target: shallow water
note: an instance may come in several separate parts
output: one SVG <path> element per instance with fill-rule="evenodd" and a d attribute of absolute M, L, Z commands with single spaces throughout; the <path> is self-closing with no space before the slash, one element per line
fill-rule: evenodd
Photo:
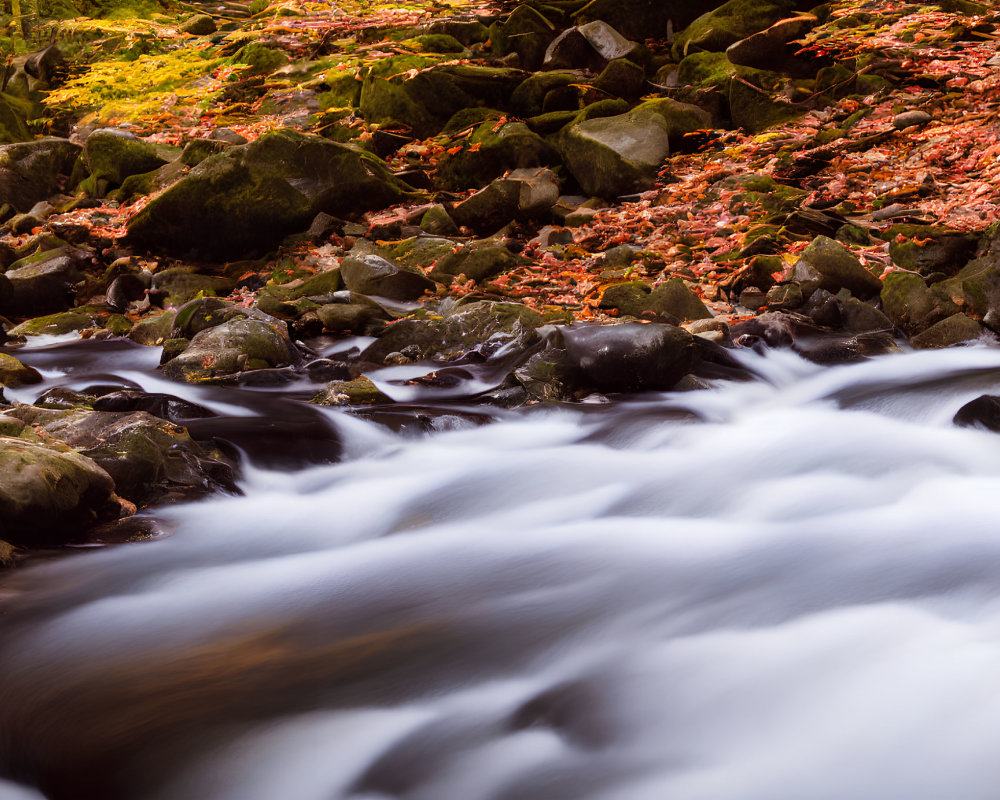
<path fill-rule="evenodd" d="M 0 583 L 0 771 L 59 800 L 388 800 L 795 800 L 996 798 L 999 773 L 995 753 L 1000 734 L 1000 436 L 950 424 L 960 405 L 984 392 L 1000 393 L 1000 350 L 972 348 L 889 356 L 846 367 L 816 367 L 787 352 L 742 356 L 761 379 L 682 394 L 647 395 L 628 402 L 498 413 L 493 425 L 474 425 L 461 412 L 435 415 L 431 433 L 403 435 L 338 411 L 323 412 L 338 441 L 339 463 L 247 468 L 241 497 L 218 497 L 157 512 L 173 535 L 156 541 L 81 552 L 18 569 Z M 49 381 L 85 385 L 100 368 L 159 392 L 142 351 L 127 350 L 66 373 L 50 350 Z M 279 394 L 171 386 L 173 392 L 233 417 L 264 413 Z M 0 800 L 21 796 L 0 784 Z"/>

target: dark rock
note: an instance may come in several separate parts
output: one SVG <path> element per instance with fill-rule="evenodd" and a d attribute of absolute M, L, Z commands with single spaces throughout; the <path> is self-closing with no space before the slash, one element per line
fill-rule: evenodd
<path fill-rule="evenodd" d="M 489 36 L 495 54 L 502 56 L 516 54 L 518 63 L 526 69 L 535 70 L 541 66 L 547 47 L 555 36 L 554 26 L 544 15 L 534 8 L 525 3 L 517 7 L 503 23 L 495 23 L 489 29 Z"/>
<path fill-rule="evenodd" d="M 41 50 L 30 54 L 25 61 L 24 66 L 25 73 L 51 87 L 56 86 L 65 77 L 66 67 L 65 57 L 57 45 L 51 45 Z"/>
<path fill-rule="evenodd" d="M 134 134 L 115 128 L 107 128 L 95 131 L 87 137 L 84 147 L 84 156 L 89 167 L 92 178 L 96 181 L 106 181 L 109 186 L 119 186 L 129 176 L 151 172 L 166 163 L 167 159 L 162 156 L 162 148 L 140 140 Z"/>
<path fill-rule="evenodd" d="M 220 490 L 235 491 L 232 468 L 215 454 L 209 453 L 192 440 L 184 429 L 144 412 L 118 413 L 81 409 L 59 410 L 20 406 L 7 413 L 79 451 L 111 476 L 118 494 L 139 505 L 169 499 L 185 499 Z"/>
<path fill-rule="evenodd" d="M 797 283 L 791 282 L 773 286 L 767 290 L 766 299 L 766 303 L 768 307 L 775 310 L 779 310 L 783 309 L 788 310 L 798 308 L 803 304 L 804 300 L 801 286 Z"/>
<path fill-rule="evenodd" d="M 890 226 L 883 236 L 890 244 L 890 255 L 895 265 L 908 270 L 917 271 L 926 276 L 938 271 L 952 277 L 968 263 L 975 254 L 979 239 L 975 234 L 936 226 L 904 224 Z"/>
<path fill-rule="evenodd" d="M 886 276 L 881 293 L 881 300 L 884 313 L 894 324 L 907 334 L 912 336 L 960 310 L 951 300 L 945 300 L 931 291 L 920 276 L 912 273 L 897 271 Z"/>
<path fill-rule="evenodd" d="M 964 427 L 979 427 L 996 432 L 1000 432 L 1000 397 L 991 395 L 983 395 L 966 404 L 956 413 L 953 419 L 954 424 Z"/>
<path fill-rule="evenodd" d="M 66 247 L 31 256 L 14 263 L 6 273 L 11 291 L 8 303 L 0 308 L 5 313 L 23 316 L 49 314 L 70 308 L 74 301 L 74 287 L 83 279 L 80 269 L 89 257 L 86 252 Z"/>
<path fill-rule="evenodd" d="M 466 279 L 481 282 L 488 280 L 526 262 L 511 252 L 508 248 L 489 240 L 473 242 L 454 249 L 441 257 L 436 264 L 431 275 L 435 280 L 448 284 L 455 278 L 464 275 Z"/>
<path fill-rule="evenodd" d="M 220 153 L 229 147 L 234 146 L 230 143 L 222 140 L 203 138 L 190 140 L 184 148 L 180 158 L 182 164 L 193 167 L 196 166 L 210 156 Z"/>
<path fill-rule="evenodd" d="M 983 328 L 979 323 L 962 313 L 956 313 L 936 323 L 910 339 L 911 345 L 917 349 L 938 349 L 978 340 L 983 335 Z"/>
<path fill-rule="evenodd" d="M 702 302 L 687 286 L 682 278 L 675 276 L 654 290 L 641 280 L 611 286 L 605 290 L 600 304 L 600 308 L 617 308 L 622 314 L 637 317 L 649 314 L 677 322 L 711 318 L 711 313 Z"/>
<path fill-rule="evenodd" d="M 696 351 L 693 336 L 684 329 L 664 324 L 623 323 L 615 325 L 580 325 L 563 328 L 561 332 L 566 351 L 567 362 L 575 377 L 577 386 L 604 392 L 629 392 L 647 390 L 666 390 L 672 388 L 694 368 Z"/>
<path fill-rule="evenodd" d="M 863 266 L 859 259 L 840 243 L 825 236 L 818 236 L 802 253 L 795 267 L 794 278 L 801 282 L 818 279 L 823 287 L 835 291 L 844 287 L 857 296 L 864 298 L 879 294 L 882 288 L 882 281 Z"/>
<path fill-rule="evenodd" d="M 574 20 L 579 23 L 594 20 L 603 20 L 630 39 L 642 41 L 648 38 L 666 38 L 671 27 L 675 31 L 680 31 L 701 15 L 718 6 L 720 0 L 592 0 L 574 14 Z"/>
<path fill-rule="evenodd" d="M 206 159 L 179 182 L 153 200 L 129 222 L 127 239 L 132 245 L 181 254 L 197 251 L 209 257 L 225 259 L 274 246 L 287 234 L 306 227 L 315 215 L 322 211 L 332 215 L 384 207 L 407 197 L 408 187 L 392 176 L 382 161 L 372 154 L 319 137 L 288 130 L 272 132 L 247 145 L 236 146 Z"/>
<path fill-rule="evenodd" d="M 5 353 L 0 353 L 0 385 L 14 388 L 24 385 L 36 384 L 42 382 L 42 376 L 33 368 L 25 365 L 13 356 Z"/>
<path fill-rule="evenodd" d="M 504 179 L 498 179 L 457 205 L 452 212 L 452 217 L 458 225 L 468 227 L 482 234 L 493 233 L 514 219 L 518 212 L 520 187 L 517 182 Z"/>
<path fill-rule="evenodd" d="M 933 120 L 932 116 L 926 112 L 921 110 L 913 110 L 897 114 L 893 119 L 893 125 L 897 130 L 901 130 L 918 125 L 924 125 Z"/>
<path fill-rule="evenodd" d="M 183 351 L 164 365 L 164 374 L 171 379 L 194 383 L 214 378 L 228 378 L 242 372 L 292 365 L 299 357 L 285 330 L 276 321 L 270 324 L 260 319 L 238 318 L 198 332 Z"/>
<path fill-rule="evenodd" d="M 803 65 L 794 58 L 794 50 L 788 44 L 800 38 L 817 23 L 817 18 L 809 13 L 780 20 L 769 27 L 731 44 L 726 49 L 727 57 L 733 64 L 757 69 L 781 72 L 800 72 Z"/>
<path fill-rule="evenodd" d="M 434 236 L 459 236 L 459 228 L 442 204 L 435 204 L 428 209 L 421 218 L 420 226 L 423 231 Z"/>
<path fill-rule="evenodd" d="M 42 546 L 79 539 L 86 528 L 100 520 L 118 516 L 121 507 L 113 500 L 114 483 L 111 477 L 92 460 L 78 453 L 19 438 L 0 436 L 0 529 L 5 540 L 19 546 Z"/>
<path fill-rule="evenodd" d="M 598 20 L 566 30 L 553 40 L 546 50 L 543 61 L 543 69 L 582 68 L 598 71 L 602 69 L 612 60 L 629 57 L 636 48 L 636 44 L 628 40 L 605 22 Z"/>
<path fill-rule="evenodd" d="M 342 261 L 340 271 L 345 285 L 353 292 L 401 301 L 415 300 L 423 295 L 425 291 L 434 290 L 434 282 L 428 278 L 418 269 L 404 267 L 376 254 L 350 255 Z"/>
<path fill-rule="evenodd" d="M 619 58 L 609 62 L 593 84 L 595 88 L 610 95 L 630 99 L 635 98 L 642 94 L 646 84 L 645 72 L 642 67 L 625 58 Z"/>
<path fill-rule="evenodd" d="M 233 289 L 236 283 L 232 279 L 204 274 L 191 267 L 172 267 L 156 273 L 152 276 L 151 285 L 152 290 L 160 294 L 161 303 L 175 306 L 179 306 L 200 295 L 228 295 Z"/>
<path fill-rule="evenodd" d="M 886 315 L 871 305 L 856 298 L 851 297 L 845 299 L 840 302 L 841 325 L 845 330 L 856 333 L 891 331 L 893 324 Z"/>
<path fill-rule="evenodd" d="M 458 191 L 481 187 L 495 178 L 512 169 L 538 167 L 559 162 L 559 156 L 551 145 L 521 122 L 511 122 L 503 124 L 497 129 L 497 123 L 489 122 L 479 125 L 460 145 L 463 149 L 456 153 L 447 155 L 440 160 L 437 179 L 443 188 Z"/>
<path fill-rule="evenodd" d="M 60 191 L 64 186 L 81 151 L 81 147 L 66 139 L 46 138 L 33 141 L 0 146 L 0 206 L 7 203 L 19 212 L 28 212 L 35 203 L 46 199 Z"/>
<path fill-rule="evenodd" d="M 691 53 L 699 51 L 724 51 L 731 45 L 769 27 L 793 10 L 795 6 L 794 0 L 729 0 L 694 20 L 676 39 L 673 46 L 673 55 L 678 60 Z"/>

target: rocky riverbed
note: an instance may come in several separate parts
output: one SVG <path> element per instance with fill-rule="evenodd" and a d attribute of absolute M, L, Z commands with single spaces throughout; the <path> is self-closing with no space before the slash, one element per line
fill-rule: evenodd
<path fill-rule="evenodd" d="M 212 15 L 162 7 L 136 18 L 48 22 L 56 44 L 11 59 L 0 95 L 0 323 L 0 560 L 56 545 L 148 535 L 127 521 L 143 508 L 237 489 L 247 455 L 267 451 L 267 436 L 321 444 L 322 460 L 339 457 L 321 408 L 333 406 L 383 420 L 427 421 L 413 406 L 449 403 L 487 421 L 494 409 L 593 402 L 639 392 L 697 390 L 720 380 L 753 380 L 737 353 L 742 348 L 788 348 L 818 364 L 841 364 L 902 350 L 995 343 L 1000 326 L 1000 193 L 995 179 L 1000 137 L 1000 17 L 985 5 L 957 0 L 924 6 L 835 0 L 800 14 L 790 2 L 568 2 L 363 13 L 286 4 L 214 9 Z M 156 390 L 120 378 L 52 382 L 51 370 L 68 370 L 81 352 L 55 343 L 87 339 L 89 357 L 136 358 L 163 378 Z M 188 399 L 182 386 L 261 389 L 275 401 L 271 431 Z M 959 421 L 994 426 L 997 411 L 988 397 Z M 120 98 L 94 88 L 110 74 L 136 82 Z M 120 102 L 134 95 L 148 105 L 123 112 Z M 179 77 L 139 81 L 170 67 Z"/>

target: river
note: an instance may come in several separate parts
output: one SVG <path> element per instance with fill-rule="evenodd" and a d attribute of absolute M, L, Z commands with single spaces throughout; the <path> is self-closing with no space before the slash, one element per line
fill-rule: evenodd
<path fill-rule="evenodd" d="M 134 544 L 86 548 L 32 563 L 0 577 L 0 764 L 2 800 L 44 797 L 63 800 L 966 800 L 998 797 L 1000 724 L 1000 436 L 950 423 L 959 406 L 982 393 L 1000 391 L 1000 350 L 978 347 L 885 356 L 849 366 L 819 367 L 787 351 L 739 355 L 757 379 L 690 392 L 514 411 L 455 406 L 374 420 L 322 409 L 331 436 L 289 442 L 289 459 L 257 458 L 243 471 L 241 496 L 219 496 L 154 512 L 162 537 Z M 117 380 L 164 392 L 149 350 L 51 345 L 18 354 L 44 371 L 48 386 Z M 281 401 L 277 390 L 209 390 L 170 385 L 189 399 L 250 419 Z M 320 463 L 325 441 L 336 461 Z"/>

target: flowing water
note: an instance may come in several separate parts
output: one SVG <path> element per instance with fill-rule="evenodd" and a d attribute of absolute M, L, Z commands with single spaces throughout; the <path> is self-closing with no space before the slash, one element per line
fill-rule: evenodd
<path fill-rule="evenodd" d="M 953 413 L 973 396 L 1000 391 L 1000 350 L 973 348 L 888 356 L 852 366 L 817 367 L 787 352 L 741 356 L 759 379 L 687 393 L 647 395 L 623 402 L 493 413 L 490 425 L 452 408 L 418 415 L 423 425 L 381 424 L 334 410 L 319 412 L 332 435 L 312 443 L 337 442 L 336 464 L 309 456 L 278 466 L 265 458 L 246 467 L 242 496 L 220 496 L 155 512 L 170 536 L 147 542 L 81 551 L 31 564 L 0 580 L 0 766 L 5 776 L 57 800 L 777 800 L 967 800 L 998 797 L 1000 782 L 1000 435 L 951 425 Z M 21 355 L 42 368 L 50 384 L 95 382 L 99 362 L 113 379 L 160 391 L 147 350 L 73 351 L 76 373 L 58 367 L 69 355 L 58 347 Z M 250 417 L 281 402 L 275 392 L 171 387 L 220 413 Z M 2 800 L 38 797 L 12 783 L 0 790 Z"/>

